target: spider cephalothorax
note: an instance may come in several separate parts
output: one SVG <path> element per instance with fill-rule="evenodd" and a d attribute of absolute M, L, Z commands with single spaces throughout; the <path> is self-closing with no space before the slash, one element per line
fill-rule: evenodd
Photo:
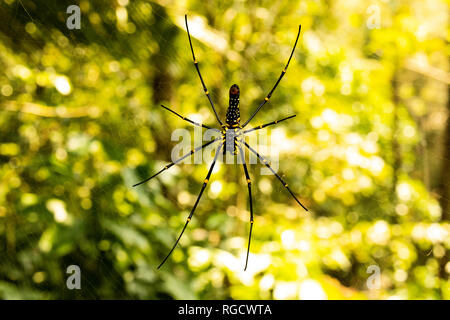
<path fill-rule="evenodd" d="M 213 130 L 221 134 L 221 136 L 194 149 L 166 166 L 152 176 L 132 186 L 134 187 L 146 182 L 195 153 L 214 143 L 218 143 L 214 158 L 195 203 L 177 240 L 168 254 L 158 267 L 159 268 L 163 265 L 176 247 L 191 219 L 196 209 L 202 195 L 209 181 L 214 167 L 220 153 L 223 147 L 223 153 L 229 152 L 233 154 L 239 154 L 242 162 L 249 193 L 250 219 L 250 228 L 245 266 L 244 270 L 247 268 L 253 224 L 253 208 L 251 192 L 251 180 L 245 160 L 243 149 L 244 147 L 257 156 L 260 161 L 272 172 L 288 191 L 300 206 L 307 210 L 290 189 L 287 184 L 274 170 L 270 165 L 269 161 L 252 148 L 242 137 L 247 133 L 264 128 L 295 117 L 294 115 L 249 129 L 244 130 L 244 128 L 264 105 L 268 102 L 274 91 L 285 74 L 296 47 L 301 29 L 300 25 L 295 43 L 288 61 L 277 81 L 271 90 L 246 122 L 240 126 L 239 96 L 240 92 L 238 85 L 233 84 L 229 91 L 229 106 L 227 111 L 225 125 L 220 119 L 217 113 L 212 100 L 201 75 L 197 60 L 195 56 L 189 31 L 187 20 L 187 16 L 185 16 L 185 20 L 191 52 L 194 61 L 194 65 L 199 76 L 204 92 L 208 99 L 217 120 L 221 128 L 221 130 L 202 124 L 193 121 L 162 105 L 162 107 L 188 122 L 194 125 Z"/>

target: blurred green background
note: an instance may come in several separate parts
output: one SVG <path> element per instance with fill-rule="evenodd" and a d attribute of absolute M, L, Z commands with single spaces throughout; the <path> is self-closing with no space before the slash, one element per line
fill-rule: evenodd
<path fill-rule="evenodd" d="M 0 299 L 83 299 L 87 298 L 138 299 L 449 299 L 450 195 L 449 1 L 422 0 L 186 1 L 107 0 L 87 1 L 1 0 L 0 13 Z M 260 175 L 260 165 L 250 165 L 256 219 L 248 271 L 243 272 L 249 223 L 248 198 L 242 166 L 219 166 L 178 248 L 160 271 L 155 269 L 168 252 L 181 229 L 207 172 L 206 165 L 183 164 L 172 168 L 151 182 L 137 188 L 130 187 L 169 163 L 172 148 L 171 133 L 175 128 L 194 128 L 158 106 L 163 102 L 184 115 L 211 125 L 216 122 L 192 63 L 184 21 L 187 12 L 194 44 L 202 73 L 222 120 L 225 115 L 230 84 L 237 83 L 241 86 L 241 117 L 245 121 L 274 84 L 288 58 L 300 23 L 303 31 L 287 73 L 269 102 L 250 123 L 255 126 L 296 113 L 297 117 L 269 130 L 281 142 L 280 173 L 310 210 L 308 214 L 299 207 L 275 177 Z M 81 268 L 82 290 L 68 290 L 66 268 L 73 263 Z M 69 30 L 66 25 L 68 5 L 81 7 L 81 30 Z M 380 287 L 367 286 L 373 279 L 373 268 L 381 270 Z"/>

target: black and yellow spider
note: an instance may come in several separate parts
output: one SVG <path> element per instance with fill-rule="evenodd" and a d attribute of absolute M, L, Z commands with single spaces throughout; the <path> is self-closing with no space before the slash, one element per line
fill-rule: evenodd
<path fill-rule="evenodd" d="M 220 137 L 192 150 L 178 159 L 169 164 L 152 176 L 132 186 L 134 187 L 150 180 L 181 161 L 215 142 L 219 142 L 215 155 L 199 194 L 183 228 L 177 240 L 168 254 L 158 267 L 158 269 L 162 266 L 169 257 L 179 242 L 196 209 L 202 195 L 208 183 L 219 154 L 223 148 L 223 153 L 240 154 L 248 186 L 250 211 L 250 226 L 248 244 L 245 266 L 244 271 L 247 268 L 253 224 L 254 223 L 251 190 L 251 181 L 245 160 L 243 149 L 243 145 L 251 152 L 257 156 L 278 179 L 293 197 L 300 206 L 307 211 L 306 207 L 300 202 L 288 186 L 288 185 L 273 169 L 266 158 L 262 156 L 257 152 L 246 142 L 241 137 L 247 133 L 267 127 L 289 119 L 295 117 L 294 115 L 246 130 L 244 129 L 262 107 L 268 102 L 279 83 L 285 74 L 294 52 L 300 35 L 301 25 L 299 28 L 295 43 L 287 63 L 281 74 L 272 89 L 251 116 L 244 124 L 240 125 L 239 99 L 240 91 L 238 85 L 233 84 L 229 91 L 229 106 L 227 110 L 225 124 L 220 120 L 200 72 L 198 61 L 195 56 L 189 31 L 187 20 L 187 15 L 185 15 L 185 22 L 190 46 L 195 66 L 205 93 L 210 103 L 215 116 L 221 127 L 221 130 L 202 124 L 193 121 L 164 106 L 163 108 L 173 113 L 184 120 L 194 125 L 214 130 L 221 133 Z"/>

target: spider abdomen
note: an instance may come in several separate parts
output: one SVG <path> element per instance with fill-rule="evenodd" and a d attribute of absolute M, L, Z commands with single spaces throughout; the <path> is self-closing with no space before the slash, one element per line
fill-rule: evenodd
<path fill-rule="evenodd" d="M 240 121 L 239 100 L 240 91 L 238 85 L 234 84 L 233 84 L 230 89 L 229 94 L 229 104 L 226 115 L 226 123 L 228 127 L 235 128 L 239 126 Z"/>
<path fill-rule="evenodd" d="M 227 111 L 226 118 L 226 123 L 231 127 L 236 127 L 239 125 L 240 115 L 239 107 L 238 106 L 234 107 L 230 106 Z"/>

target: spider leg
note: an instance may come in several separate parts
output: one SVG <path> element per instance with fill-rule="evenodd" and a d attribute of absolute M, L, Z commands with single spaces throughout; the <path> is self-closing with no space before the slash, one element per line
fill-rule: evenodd
<path fill-rule="evenodd" d="M 250 226 L 248 243 L 246 259 L 244 271 L 247 269 L 249 255 L 251 239 L 253 225 L 254 221 L 253 214 L 252 195 L 251 188 L 251 181 L 247 167 L 244 154 L 242 147 L 238 144 L 239 153 L 240 153 L 242 161 L 243 161 L 243 166 L 247 182 L 249 195 L 250 215 Z"/>
<path fill-rule="evenodd" d="M 285 67 L 282 71 L 281 74 L 276 82 L 274 86 L 267 96 L 264 99 L 256 110 L 252 115 L 242 126 L 243 129 L 253 118 L 270 98 L 271 98 L 272 94 L 285 74 L 286 74 L 287 69 L 292 57 L 296 47 L 299 37 L 301 29 L 301 25 L 299 25 L 299 28 L 295 43 L 291 53 L 288 61 Z"/>
<path fill-rule="evenodd" d="M 196 201 L 194 205 L 180 234 L 172 248 L 169 253 L 161 263 L 158 267 L 158 269 L 163 265 L 172 253 L 176 247 L 180 240 L 195 211 L 203 193 L 206 187 L 213 170 L 215 164 L 219 154 L 223 145 L 223 142 L 218 148 L 214 157 L 214 159 L 211 165 L 207 175 L 205 179 L 199 194 Z"/>
<path fill-rule="evenodd" d="M 241 134 L 245 134 L 250 132 L 264 128 L 268 126 L 276 124 L 281 122 L 292 118 L 296 116 L 297 115 L 291 115 L 291 116 L 278 120 L 276 120 L 272 122 L 266 124 L 260 125 L 256 127 L 243 131 Z"/>
<path fill-rule="evenodd" d="M 215 131 L 220 132 L 220 130 L 211 127 L 206 125 L 195 122 L 181 115 L 167 107 L 166 107 L 163 105 L 160 106 L 167 110 L 179 117 L 183 120 L 184 120 L 196 126 L 200 126 L 204 128 L 215 130 Z"/>
<path fill-rule="evenodd" d="M 193 48 L 187 20 L 187 15 L 185 15 L 185 22 L 188 35 L 189 42 L 194 62 L 195 67 L 199 76 L 205 93 L 209 101 L 214 112 L 216 118 L 221 126 L 223 125 L 222 121 L 219 118 L 216 110 L 212 101 L 208 90 L 201 75 L 200 70 L 198 65 L 198 61 L 195 56 Z"/>
<path fill-rule="evenodd" d="M 133 185 L 132 187 L 135 187 L 144 183 L 150 180 L 171 167 L 176 164 L 180 162 L 191 155 L 213 143 L 223 138 L 219 137 L 199 147 L 193 149 L 188 153 L 184 155 L 183 156 L 167 165 L 162 169 L 158 172 L 152 176 L 144 180 Z"/>
<path fill-rule="evenodd" d="M 243 142 L 248 149 L 256 155 L 257 155 L 260 160 L 265 164 L 278 179 L 289 192 L 296 201 L 304 210 L 308 211 L 308 210 L 297 198 L 288 186 L 288 185 L 272 168 L 269 164 L 268 160 L 263 157 L 246 143 L 244 140 Z"/>

